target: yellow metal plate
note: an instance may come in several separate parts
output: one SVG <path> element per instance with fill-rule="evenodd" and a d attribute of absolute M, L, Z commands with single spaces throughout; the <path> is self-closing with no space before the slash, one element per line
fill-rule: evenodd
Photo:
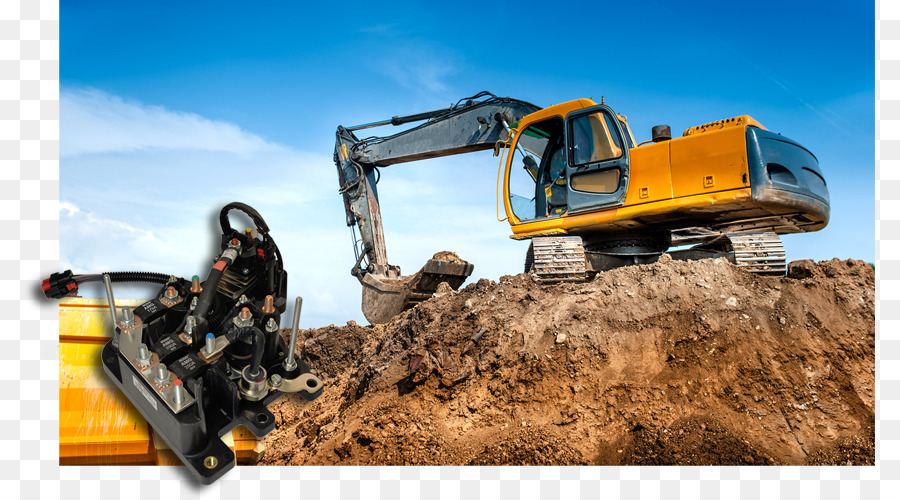
<path fill-rule="evenodd" d="M 665 141 L 630 149 L 631 161 L 631 176 L 625 202 L 626 206 L 655 201 L 669 199 L 673 197 L 670 161 L 669 141 Z"/>
<path fill-rule="evenodd" d="M 746 146 L 746 127 L 725 127 L 700 134 L 668 141 L 670 149 L 672 190 L 675 198 L 690 196 L 705 193 L 745 188 L 750 186 Z"/>
<path fill-rule="evenodd" d="M 179 460 L 160 437 L 155 434 L 141 415 L 107 377 L 101 365 L 100 354 L 103 347 L 110 338 L 112 330 L 108 305 L 103 299 L 63 298 L 59 305 L 60 331 L 60 465 L 181 465 Z M 238 463 L 254 463 L 262 452 L 261 444 L 252 433 L 241 426 L 222 438 L 235 452 Z M 145 301 L 139 300 L 117 300 L 115 305 L 135 307 Z"/>

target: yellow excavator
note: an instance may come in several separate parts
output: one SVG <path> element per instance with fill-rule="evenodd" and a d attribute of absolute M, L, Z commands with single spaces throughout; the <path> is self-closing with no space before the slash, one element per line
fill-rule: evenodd
<path fill-rule="evenodd" d="M 653 126 L 651 140 L 637 143 L 625 117 L 604 104 L 584 98 L 542 108 L 527 102 L 482 92 L 449 107 L 336 130 L 335 158 L 348 224 L 353 235 L 356 262 L 351 272 L 363 284 L 362 311 L 371 324 L 385 323 L 400 312 L 430 297 L 443 281 L 456 290 L 473 271 L 473 265 L 448 252 L 438 253 L 413 275 L 403 276 L 399 268 L 388 263 L 376 186 L 382 166 L 490 149 L 501 159 L 498 174 L 498 193 L 515 240 L 532 240 L 525 258 L 525 270 L 544 282 L 579 281 L 614 267 L 655 262 L 667 249 L 674 259 L 696 259 L 723 256 L 752 273 L 785 274 L 785 254 L 779 235 L 820 230 L 829 223 L 829 192 L 815 156 L 798 143 L 768 130 L 750 116 L 738 116 L 689 128 L 673 139 L 668 125 Z M 421 121 L 425 123 L 389 136 L 358 139 L 354 132 L 384 125 L 396 126 Z"/>

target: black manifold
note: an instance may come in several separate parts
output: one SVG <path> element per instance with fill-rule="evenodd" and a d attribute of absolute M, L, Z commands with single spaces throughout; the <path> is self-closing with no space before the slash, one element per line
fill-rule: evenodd
<path fill-rule="evenodd" d="M 152 273 L 115 273 L 75 276 L 69 271 L 54 274 L 41 286 L 48 298 L 74 294 L 80 282 L 105 280 L 115 325 L 115 335 L 101 350 L 104 370 L 200 482 L 208 485 L 234 466 L 235 456 L 219 437 L 241 424 L 261 438 L 274 428 L 275 418 L 266 406 L 286 392 L 296 392 L 308 402 L 321 395 L 323 384 L 293 352 L 302 300 L 297 297 L 290 346 L 286 345 L 280 334 L 280 317 L 286 310 L 287 277 L 281 254 L 260 214 L 246 204 L 234 202 L 222 208 L 219 219 L 222 231 L 221 250 L 204 282 L 196 275 L 190 280 Z M 158 296 L 133 309 L 124 307 L 114 312 L 111 283 L 115 281 L 141 281 L 163 284 Z M 249 216 L 257 230 L 237 231 L 229 225 L 229 211 L 238 210 Z"/>

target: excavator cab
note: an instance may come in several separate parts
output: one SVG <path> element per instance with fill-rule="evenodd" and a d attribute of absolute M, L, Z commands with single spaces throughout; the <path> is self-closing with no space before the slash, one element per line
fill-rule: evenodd
<path fill-rule="evenodd" d="M 550 108 L 559 110 L 555 115 L 547 117 L 541 112 L 525 117 L 512 131 L 512 145 L 506 167 L 506 197 L 509 208 L 516 220 L 510 219 L 514 223 L 560 217 L 566 214 L 615 206 L 623 203 L 628 184 L 629 173 L 628 132 L 618 117 L 605 105 L 584 107 L 580 100 Z M 575 108 L 566 104 L 578 104 Z"/>

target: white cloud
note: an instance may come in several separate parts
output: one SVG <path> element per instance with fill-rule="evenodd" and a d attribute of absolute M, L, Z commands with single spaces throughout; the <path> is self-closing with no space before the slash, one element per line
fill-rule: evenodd
<path fill-rule="evenodd" d="M 60 263 L 63 268 L 70 268 L 77 274 L 116 271 L 144 270 L 162 272 L 166 272 L 166 264 L 175 261 L 195 260 L 190 254 L 190 249 L 178 243 L 173 237 L 160 238 L 153 230 L 134 226 L 117 218 L 111 214 L 98 214 L 83 210 L 71 202 L 62 201 L 60 205 L 60 237 L 62 242 L 74 242 L 78 244 L 61 244 Z M 120 266 L 115 268 L 109 268 L 111 264 Z"/>
<path fill-rule="evenodd" d="M 391 78 L 403 87 L 417 92 L 436 93 L 442 93 L 447 89 L 446 78 L 455 73 L 459 64 L 459 57 L 450 51 L 441 48 L 420 43 L 411 44 L 397 48 L 392 48 L 384 57 L 378 58 L 375 62 L 375 70 Z"/>
<path fill-rule="evenodd" d="M 262 138 L 244 131 L 234 124 L 211 120 L 192 113 L 181 112 L 128 100 L 96 90 L 60 90 L 61 128 L 61 157 L 95 153 L 124 152 L 143 150 L 192 150 L 219 151 L 244 154 L 258 152 L 283 150 L 282 146 L 267 141 Z"/>

